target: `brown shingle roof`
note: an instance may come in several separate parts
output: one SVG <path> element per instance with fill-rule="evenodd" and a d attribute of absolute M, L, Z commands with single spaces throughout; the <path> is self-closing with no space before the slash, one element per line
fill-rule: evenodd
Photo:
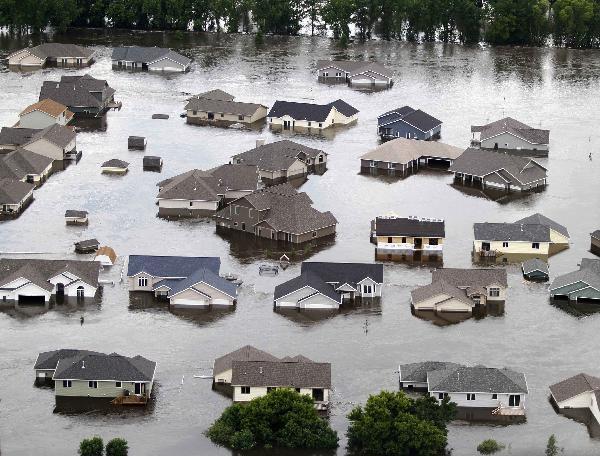
<path fill-rule="evenodd" d="M 30 113 L 34 111 L 40 111 L 50 115 L 55 118 L 60 116 L 63 112 L 67 111 L 66 116 L 71 118 L 74 114 L 70 112 L 66 106 L 51 99 L 47 98 L 37 102 L 29 106 L 22 111 L 19 115 L 22 116 L 26 114 Z"/>
<path fill-rule="evenodd" d="M 232 361 L 278 361 L 278 358 L 266 352 L 249 345 L 247 345 L 236 350 L 216 359 L 215 359 L 213 367 L 213 378 L 232 368 Z"/>
<path fill-rule="evenodd" d="M 600 389 L 600 378 L 591 376 L 584 373 L 581 373 L 574 376 L 550 386 L 550 390 L 554 398 L 557 402 L 561 402 L 565 400 L 576 396 L 585 392 L 592 391 Z"/>
<path fill-rule="evenodd" d="M 184 109 L 189 110 L 205 112 L 222 113 L 227 114 L 249 116 L 253 115 L 261 107 L 267 108 L 263 105 L 252 103 L 246 103 L 231 101 L 210 99 L 208 98 L 191 98 L 186 105 Z"/>
<path fill-rule="evenodd" d="M 421 157 L 432 157 L 450 159 L 456 159 L 463 153 L 463 149 L 438 142 L 432 141 L 420 141 L 403 138 L 397 138 L 381 145 L 361 156 L 361 159 L 395 163 L 406 164 Z"/>
<path fill-rule="evenodd" d="M 265 387 L 317 388 L 331 389 L 331 363 L 290 362 L 272 361 L 232 361 L 232 385 L 236 386 Z"/>
<path fill-rule="evenodd" d="M 516 120 L 510 117 L 506 117 L 497 121 L 481 126 L 471 126 L 471 132 L 480 132 L 480 136 L 481 140 L 488 139 L 504 133 L 509 133 L 518 137 L 532 144 L 549 144 L 549 130 L 537 129 Z"/>

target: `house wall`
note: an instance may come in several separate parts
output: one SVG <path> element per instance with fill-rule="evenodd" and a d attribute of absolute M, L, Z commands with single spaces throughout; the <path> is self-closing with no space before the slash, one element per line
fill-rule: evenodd
<path fill-rule="evenodd" d="M 387 125 L 383 125 L 379 127 L 379 134 L 388 137 L 399 137 L 411 139 L 427 140 L 440 135 L 441 131 L 441 125 L 427 132 L 423 132 L 416 128 L 401 120 Z"/>
<path fill-rule="evenodd" d="M 498 393 L 497 399 L 492 399 L 492 393 L 482 393 L 474 392 L 475 396 L 475 400 L 467 400 L 467 393 L 449 393 L 448 395 L 451 402 L 455 402 L 458 407 L 471 407 L 492 408 L 496 408 L 500 404 L 504 407 L 509 407 L 509 394 L 502 394 Z M 525 405 L 527 394 L 519 394 L 521 398 L 519 408 L 525 408 Z M 440 402 L 438 395 L 440 392 L 436 391 L 434 392 L 430 392 L 430 395 Z"/>
<path fill-rule="evenodd" d="M 247 402 L 253 399 L 267 395 L 267 387 L 250 387 L 250 394 L 241 394 L 241 386 L 233 386 L 233 402 Z M 304 394 L 308 395 L 312 397 L 312 388 L 300 388 L 300 394 Z M 324 389 L 324 403 L 329 401 L 329 389 Z"/>
<path fill-rule="evenodd" d="M 474 304 L 468 305 L 456 299 L 445 293 L 440 293 L 440 294 L 418 302 L 412 302 L 413 306 L 416 310 L 434 310 L 454 312 L 471 312 Z"/>
<path fill-rule="evenodd" d="M 391 84 L 391 79 L 370 71 L 363 74 L 358 74 L 352 77 L 349 77 L 349 82 L 351 86 L 364 86 L 368 85 L 383 86 L 387 86 Z"/>
<path fill-rule="evenodd" d="M 231 383 L 232 373 L 232 369 L 229 369 L 225 371 L 220 373 L 217 373 L 214 378 L 214 381 L 218 383 L 224 383 L 229 384 Z"/>
<path fill-rule="evenodd" d="M 503 247 L 503 241 L 490 241 L 490 250 L 510 254 L 529 254 L 548 255 L 549 251 L 549 242 L 539 242 L 540 248 L 538 249 L 532 249 L 532 242 L 508 241 L 508 247 Z M 480 252 L 482 243 L 487 241 L 475 240 L 474 243 L 474 248 L 476 252 Z"/>
<path fill-rule="evenodd" d="M 345 82 L 347 79 L 348 73 L 345 71 L 338 68 L 332 67 L 328 67 L 326 68 L 322 68 L 317 71 L 318 78 L 334 82 Z"/>
<path fill-rule="evenodd" d="M 43 129 L 56 123 L 64 126 L 67 122 L 63 112 L 58 118 L 56 118 L 46 113 L 41 111 L 36 110 L 20 116 L 19 127 L 24 128 Z"/>
<path fill-rule="evenodd" d="M 562 409 L 565 408 L 589 408 L 592 404 L 592 399 L 594 396 L 592 392 L 587 391 L 578 395 L 568 399 L 561 402 L 557 402 L 557 406 Z"/>
<path fill-rule="evenodd" d="M 287 176 L 285 176 L 289 179 L 296 177 L 305 176 L 308 172 L 306 164 L 304 163 L 300 160 L 296 160 L 287 170 Z"/>
<path fill-rule="evenodd" d="M 424 237 L 418 238 L 407 236 L 378 236 L 377 235 L 376 240 L 377 247 L 381 249 L 400 250 L 415 250 L 415 239 L 422 239 L 422 250 L 440 251 L 443 250 L 444 238 L 432 237 Z M 431 239 L 437 240 L 437 245 L 429 245 Z M 390 244 L 389 239 L 391 237 L 392 242 Z"/>
<path fill-rule="evenodd" d="M 219 209 L 219 201 L 182 200 L 168 199 L 158 199 L 159 211 L 159 215 L 167 217 L 172 216 L 192 217 L 199 216 L 206 216 L 214 214 Z"/>
<path fill-rule="evenodd" d="M 550 235 L 551 243 L 558 244 L 568 244 L 570 239 L 557 231 L 550 229 Z"/>
<path fill-rule="evenodd" d="M 20 285 L 20 288 L 13 290 L 0 290 L 0 301 L 11 301 L 13 300 L 18 302 L 19 296 L 30 297 L 34 297 L 43 296 L 46 303 L 50 300 L 52 292 L 41 288 L 27 280 L 21 282 L 21 283 L 26 285 Z"/>
<path fill-rule="evenodd" d="M 304 309 L 339 309 L 339 302 L 336 302 L 325 296 L 320 293 L 316 293 L 299 303 L 299 308 Z"/>
<path fill-rule="evenodd" d="M 73 139 L 63 150 L 54 144 L 43 138 L 23 146 L 23 148 L 55 160 L 64 160 L 64 154 L 73 150 L 76 149 L 76 139 Z"/>
<path fill-rule="evenodd" d="M 295 291 L 290 294 L 275 301 L 275 305 L 279 307 L 296 307 L 299 300 L 307 297 L 316 292 L 314 289 L 306 286 Z"/>
<path fill-rule="evenodd" d="M 33 189 L 31 189 L 18 204 L 8 204 L 0 200 L 0 213 L 7 214 L 13 214 L 17 215 L 26 207 L 33 198 Z M 6 211 L 4 210 L 6 205 Z"/>
<path fill-rule="evenodd" d="M 150 275 L 142 273 L 139 273 L 131 277 L 128 277 L 129 287 L 130 291 L 146 291 L 151 292 L 153 288 L 154 284 L 164 279 L 160 277 L 154 277 Z M 137 280 L 141 278 L 147 278 L 148 285 L 144 287 L 139 285 Z"/>
<path fill-rule="evenodd" d="M 165 58 L 149 64 L 148 65 L 148 70 L 151 71 L 177 72 L 185 72 L 188 68 L 170 59 Z"/>
<path fill-rule="evenodd" d="M 214 288 L 204 283 L 198 283 L 192 287 L 211 298 L 207 300 L 205 296 L 199 294 L 192 290 L 186 290 L 174 296 L 170 299 L 170 303 L 175 306 L 214 305 L 228 305 L 230 306 L 234 304 L 234 299 L 221 291 Z"/>
<path fill-rule="evenodd" d="M 497 136 L 481 141 L 481 148 L 490 149 L 494 149 L 497 143 L 499 149 L 505 149 L 520 150 L 518 149 L 537 150 L 548 151 L 548 145 L 534 145 L 509 133 L 504 133 Z"/>
<path fill-rule="evenodd" d="M 188 123 L 196 123 L 196 121 L 209 122 L 216 122 L 221 121 L 239 123 L 244 123 L 248 124 L 253 123 L 265 118 L 267 114 L 267 108 L 261 105 L 252 115 L 243 115 L 241 120 L 238 114 L 228 113 L 214 112 L 214 119 L 208 119 L 208 111 L 201 111 L 187 110 L 187 115 Z"/>
<path fill-rule="evenodd" d="M 283 126 L 285 121 L 289 121 L 291 125 L 291 128 L 301 128 L 324 129 L 337 124 L 343 125 L 351 123 L 357 120 L 357 114 L 347 117 L 340 113 L 334 107 L 323 122 L 319 122 L 304 120 L 297 120 L 288 115 L 285 115 L 281 117 L 269 117 L 269 125 Z"/>
<path fill-rule="evenodd" d="M 355 296 L 363 297 L 361 298 L 366 298 L 381 297 L 382 289 L 382 285 L 369 278 L 365 278 L 357 284 L 358 288 Z M 364 286 L 368 286 L 371 285 L 371 293 L 365 292 Z"/>
<path fill-rule="evenodd" d="M 116 381 L 97 381 L 97 388 L 90 388 L 87 380 L 72 380 L 72 387 L 63 387 L 63 380 L 55 380 L 55 396 L 82 397 L 99 397 L 114 398 L 124 394 L 124 390 L 129 390 L 130 394 L 134 395 L 135 387 L 134 382 L 122 382 L 122 387 L 116 387 Z M 153 382 L 139 382 L 142 383 L 146 383 L 146 392 L 148 397 L 151 395 Z"/>
<path fill-rule="evenodd" d="M 17 54 L 10 59 L 9 60 L 9 65 L 11 66 L 32 67 L 36 67 L 40 68 L 45 64 L 45 60 L 43 60 L 37 57 L 25 50 L 23 50 Z"/>

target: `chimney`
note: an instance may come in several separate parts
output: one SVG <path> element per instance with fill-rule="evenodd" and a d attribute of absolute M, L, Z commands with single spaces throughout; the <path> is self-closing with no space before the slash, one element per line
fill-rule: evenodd
<path fill-rule="evenodd" d="M 256 140 L 256 146 L 257 148 L 261 146 L 265 145 L 266 141 L 265 139 L 261 138 L 260 138 Z"/>

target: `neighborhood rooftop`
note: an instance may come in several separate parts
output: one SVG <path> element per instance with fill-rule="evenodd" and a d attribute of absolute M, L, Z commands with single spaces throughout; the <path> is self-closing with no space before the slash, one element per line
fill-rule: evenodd
<path fill-rule="evenodd" d="M 443 370 L 456 368 L 462 366 L 458 364 L 450 362 L 427 361 L 425 362 L 420 362 L 404 364 L 399 366 L 400 377 L 401 381 L 409 381 L 421 383 L 427 383 L 427 373 L 436 370 Z"/>
<path fill-rule="evenodd" d="M 463 153 L 463 149 L 439 142 L 433 141 L 420 141 L 403 138 L 397 138 L 386 142 L 372 150 L 361 156 L 362 160 L 372 160 L 392 163 L 407 164 L 412 161 L 420 158 L 426 157 L 455 160 Z"/>
<path fill-rule="evenodd" d="M 377 62 L 358 61 L 340 60 L 319 60 L 317 63 L 317 69 L 320 70 L 328 68 L 336 68 L 348 73 L 350 77 L 366 72 L 370 72 L 377 73 L 383 76 L 390 78 L 392 77 L 392 72 Z"/>
<path fill-rule="evenodd" d="M 474 133 L 479 132 L 481 140 L 489 139 L 508 132 L 532 144 L 548 144 L 549 140 L 549 130 L 537 129 L 516 120 L 510 117 L 506 117 L 500 120 L 481 126 L 472 126 L 470 131 Z"/>
<path fill-rule="evenodd" d="M 401 120 L 423 132 L 427 132 L 442 124 L 442 121 L 441 121 L 419 109 L 415 109 L 409 106 L 405 106 L 391 110 L 377 117 L 379 126 L 384 126 Z"/>
<path fill-rule="evenodd" d="M 378 283 L 383 283 L 383 264 L 365 263 L 323 262 L 308 262 L 304 261 L 301 267 L 301 274 L 309 272 L 317 275 L 324 281 L 328 283 L 334 283 L 355 285 L 359 282 L 367 277 Z"/>
<path fill-rule="evenodd" d="M 515 223 L 520 224 L 536 224 L 546 226 L 555 231 L 567 237 L 569 237 L 568 229 L 564 226 L 558 223 L 539 213 L 529 216 L 516 221 Z"/>
<path fill-rule="evenodd" d="M 536 242 L 551 242 L 550 230 L 546 225 L 533 224 L 507 223 L 489 223 L 474 223 L 474 236 L 476 240 L 493 241 L 513 241 Z"/>
<path fill-rule="evenodd" d="M 5 155 L 0 155 L 0 178 L 12 178 L 18 180 L 22 180 L 31 174 L 36 175 L 41 174 L 52 165 L 53 161 L 51 158 L 32 152 L 28 150 L 19 148 Z"/>
<path fill-rule="evenodd" d="M 331 388 L 331 365 L 328 363 L 320 363 L 300 361 L 232 361 L 232 377 L 231 384 L 255 387 L 267 386 L 276 387 L 294 387 Z"/>
<path fill-rule="evenodd" d="M 70 107 L 92 107 L 101 108 L 105 99 L 108 99 L 114 95 L 115 90 L 108 86 L 107 81 L 93 78 L 91 75 L 87 74 L 82 76 L 62 76 L 59 82 L 55 81 L 44 81 L 40 93 L 39 100 L 49 98 Z M 99 93 L 103 95 L 100 97 L 96 96 Z"/>
<path fill-rule="evenodd" d="M 377 217 L 376 222 L 376 236 L 396 236 L 401 235 L 423 237 L 421 236 L 441 237 L 445 237 L 445 225 L 443 220 L 430 219 L 414 217 Z"/>
<path fill-rule="evenodd" d="M 220 374 L 228 370 L 232 369 L 232 361 L 278 361 L 278 358 L 262 350 L 260 350 L 250 345 L 246 345 L 234 351 L 215 359 L 213 366 L 213 376 Z"/>
<path fill-rule="evenodd" d="M 550 386 L 549 388 L 556 402 L 561 402 L 587 392 L 600 390 L 600 378 L 583 373 L 581 373 Z"/>
<path fill-rule="evenodd" d="M 142 381 L 141 382 L 153 381 L 156 363 L 141 356 L 129 357 L 123 356 L 116 353 L 109 354 L 93 353 L 81 353 L 69 358 L 65 358 L 59 359 L 53 379 L 58 380 L 67 379 L 90 380 Z"/>
<path fill-rule="evenodd" d="M 33 190 L 34 186 L 33 184 L 26 183 L 16 179 L 0 177 L 0 204 L 18 204 Z"/>
<path fill-rule="evenodd" d="M 297 160 L 301 158 L 313 158 L 321 153 L 325 153 L 322 150 L 313 148 L 288 140 L 283 140 L 261 145 L 257 147 L 233 156 L 233 160 L 237 163 L 242 163 L 256 166 L 262 170 L 275 171 L 286 170 Z"/>
<path fill-rule="evenodd" d="M 191 97 L 185 107 L 186 110 L 201 111 L 206 112 L 230 114 L 234 115 L 251 116 L 260 108 L 264 105 L 253 103 L 249 103 L 200 97 Z"/>
<path fill-rule="evenodd" d="M 142 272 L 155 277 L 185 278 L 197 271 L 204 268 L 211 270 L 213 273 L 218 274 L 220 267 L 220 259 L 217 257 L 196 257 L 174 256 L 136 255 L 129 255 L 128 268 L 127 276 L 133 276 Z"/>
<path fill-rule="evenodd" d="M 69 273 L 81 279 L 85 282 L 94 286 L 98 286 L 99 266 L 96 262 L 88 261 L 66 260 L 19 259 L 12 259 L 4 258 L 0 260 L 0 286 L 20 277 L 25 278 L 36 285 L 51 292 L 54 287 L 49 281 L 51 278 L 64 273 Z"/>
<path fill-rule="evenodd" d="M 481 366 L 470 367 L 460 366 L 460 367 L 438 370 L 434 370 L 428 373 L 428 391 L 455 392 L 504 393 L 528 393 L 527 383 L 524 374 L 505 368 L 500 369 Z"/>
<path fill-rule="evenodd" d="M 323 122 L 327 119 L 333 107 L 342 114 L 349 117 L 358 113 L 359 111 L 341 99 L 335 101 L 324 105 L 317 104 L 282 101 L 276 101 L 268 114 L 268 117 L 281 117 L 288 115 L 297 120 L 304 120 L 318 122 Z"/>
<path fill-rule="evenodd" d="M 68 57 L 79 58 L 87 58 L 93 55 L 93 51 L 87 48 L 74 44 L 52 43 L 43 43 L 33 47 L 27 48 L 27 51 L 39 58 L 44 60 L 48 58 L 64 58 Z"/>
<path fill-rule="evenodd" d="M 129 46 L 122 46 L 113 49 L 112 56 L 113 61 L 139 62 L 147 64 L 165 58 L 169 59 L 184 66 L 188 66 L 191 62 L 190 59 L 182 55 L 167 48 L 153 47 Z"/>

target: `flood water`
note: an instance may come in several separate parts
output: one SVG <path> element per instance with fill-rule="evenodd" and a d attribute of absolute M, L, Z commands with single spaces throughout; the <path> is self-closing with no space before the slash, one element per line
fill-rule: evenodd
<path fill-rule="evenodd" d="M 429 267 L 386 263 L 384 292 L 380 305 L 324 315 L 273 312 L 273 286 L 299 274 L 299 263 L 275 277 L 258 276 L 262 251 L 249 252 L 215 232 L 214 223 L 203 221 L 168 221 L 156 218 L 156 182 L 192 168 L 209 169 L 254 146 L 259 137 L 271 142 L 284 136 L 267 131 L 239 131 L 186 125 L 180 117 L 187 95 L 219 87 L 243 100 L 271 106 L 276 99 L 325 103 L 341 98 L 360 110 L 358 123 L 327 137 L 296 136 L 291 139 L 329 152 L 328 172 L 310 178 L 300 189 L 308 193 L 319 210 L 331 210 L 340 222 L 335 242 L 312 252 L 312 259 L 330 261 L 374 261 L 374 246 L 369 241 L 370 220 L 387 212 L 445 219 L 447 236 L 443 260 L 446 267 L 471 267 L 472 223 L 513 221 L 539 211 L 569 227 L 572 247 L 550 258 L 551 277 L 576 269 L 578 261 L 589 254 L 589 233 L 600 226 L 600 103 L 600 52 L 557 49 L 483 48 L 436 44 L 382 43 L 355 44 L 343 52 L 323 38 L 268 38 L 258 51 L 251 36 L 186 35 L 178 38 L 161 33 L 88 33 L 54 38 L 94 46 L 99 59 L 88 71 L 52 69 L 29 74 L 0 72 L 0 125 L 14 125 L 19 110 L 36 101 L 42 81 L 68 73 L 89 74 L 109 81 L 124 108 L 107 114 L 106 131 L 81 132 L 77 139 L 84 156 L 79 163 L 53 176 L 35 195 L 35 201 L 19 219 L 0 223 L 0 252 L 37 252 L 43 258 L 74 258 L 73 242 L 94 236 L 120 254 L 119 264 L 101 276 L 116 283 L 105 286 L 101 302 L 34 310 L 0 312 L 0 449 L 5 455 L 74 455 L 80 439 L 99 433 L 105 440 L 122 435 L 136 455 L 228 455 L 230 451 L 215 446 L 202 434 L 231 401 L 212 391 L 210 381 L 192 377 L 210 374 L 214 358 L 248 343 L 279 356 L 298 354 L 332 363 L 334 392 L 331 422 L 341 438 L 338 455 L 345 454 L 346 413 L 382 389 L 397 390 L 397 364 L 431 359 L 510 368 L 526 373 L 529 389 L 526 424 L 495 426 L 455 423 L 449 426 L 449 445 L 455 455 L 473 455 L 478 442 L 490 437 L 504 443 L 513 455 L 541 454 L 551 433 L 568 454 L 589 455 L 600 453 L 600 441 L 591 439 L 585 426 L 556 414 L 548 400 L 548 385 L 582 371 L 600 376 L 596 350 L 600 343 L 600 316 L 550 305 L 546 284 L 524 282 L 518 265 L 507 266 L 510 288 L 503 312 L 452 324 L 440 324 L 412 315 L 409 302 L 410 289 L 430 282 Z M 537 127 L 551 129 L 550 157 L 540 161 L 548 166 L 549 184 L 544 192 L 495 202 L 477 192 L 454 189 L 451 174 L 424 171 L 400 181 L 359 175 L 360 156 L 377 145 L 376 116 L 407 103 L 443 120 L 442 142 L 468 147 L 471 126 L 509 115 Z M 53 391 L 35 388 L 33 366 L 38 352 L 63 347 L 142 355 L 158 362 L 156 404 L 145 413 L 53 415 Z M 244 279 L 234 312 L 175 313 L 128 295 L 127 285 L 118 281 L 127 254 L 220 255 L 223 273 L 231 272 Z M 370 94 L 315 82 L 315 61 L 332 57 L 374 58 L 395 70 L 393 89 Z M 172 46 L 195 58 L 189 74 L 169 76 L 112 71 L 109 46 L 123 43 Z M 128 135 L 147 136 L 147 154 L 164 157 L 163 173 L 142 172 L 142 152 L 127 151 Z M 100 175 L 100 163 L 116 157 L 130 162 L 130 172 L 122 177 Z M 87 209 L 89 213 L 89 227 L 66 227 L 63 217 L 65 209 Z M 0 40 L 0 58 L 25 44 L 5 37 Z M 169 120 L 151 120 L 152 113 L 169 113 Z"/>

